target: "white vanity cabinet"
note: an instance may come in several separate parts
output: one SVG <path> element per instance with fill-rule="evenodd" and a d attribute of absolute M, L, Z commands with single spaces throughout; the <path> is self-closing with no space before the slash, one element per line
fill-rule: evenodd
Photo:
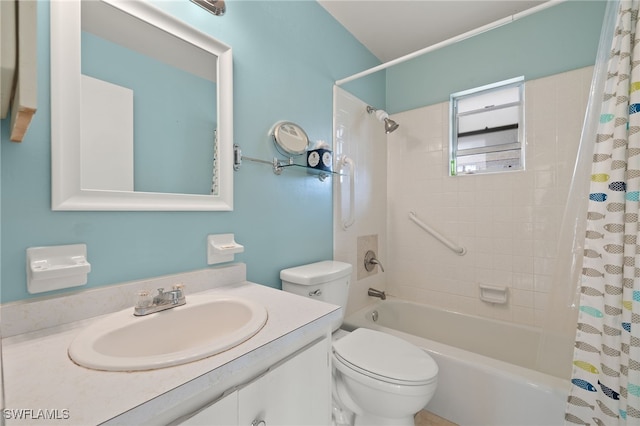
<path fill-rule="evenodd" d="M 237 391 L 225 396 L 206 408 L 179 424 L 182 426 L 229 426 L 238 424 L 238 392 Z"/>
<path fill-rule="evenodd" d="M 297 352 L 271 368 L 265 373 L 245 385 L 240 386 L 235 390 L 180 424 L 189 426 L 202 425 L 226 426 L 235 425 L 249 426 L 312 425 L 325 426 L 331 423 L 331 396 L 330 339 L 327 337 Z"/>

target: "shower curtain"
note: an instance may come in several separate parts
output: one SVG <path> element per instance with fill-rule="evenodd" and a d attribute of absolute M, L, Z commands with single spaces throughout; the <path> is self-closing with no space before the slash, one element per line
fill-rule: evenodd
<path fill-rule="evenodd" d="M 640 43 L 634 44 L 638 22 L 638 0 L 619 2 L 615 33 L 612 41 L 591 168 L 591 177 L 580 291 L 580 301 L 571 380 L 572 385 L 565 415 L 565 424 L 625 425 L 640 424 L 640 243 L 639 238 L 640 174 Z"/>

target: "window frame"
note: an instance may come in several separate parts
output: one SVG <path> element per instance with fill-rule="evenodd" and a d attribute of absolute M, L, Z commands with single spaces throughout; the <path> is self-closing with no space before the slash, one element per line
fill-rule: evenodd
<path fill-rule="evenodd" d="M 525 170 L 525 95 L 525 83 L 524 76 L 517 77 L 450 94 L 449 110 L 449 176 L 462 176 L 520 171 Z M 490 146 L 466 149 L 465 154 L 470 155 L 520 149 L 520 158 L 518 166 L 505 168 L 494 168 L 464 172 L 457 171 L 458 157 L 459 117 L 469 116 L 483 112 L 518 106 L 517 141 L 510 144 L 498 145 L 503 149 L 492 150 Z M 488 94 L 513 87 L 517 88 L 519 100 L 517 101 L 491 105 L 462 113 L 458 113 L 458 102 L 476 96 Z M 515 125 L 503 126 L 513 130 Z M 500 129 L 499 125 L 492 129 Z M 465 134 L 475 133 L 472 131 Z"/>

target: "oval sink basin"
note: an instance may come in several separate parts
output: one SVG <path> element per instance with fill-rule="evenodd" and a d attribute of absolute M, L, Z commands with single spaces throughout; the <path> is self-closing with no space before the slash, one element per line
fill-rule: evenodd
<path fill-rule="evenodd" d="M 72 342 L 68 350 L 69 357 L 79 365 L 93 369 L 113 371 L 134 371 L 155 369 L 183 364 L 217 354 L 240 344 L 255 335 L 265 325 L 267 318 L 267 311 L 262 305 L 241 298 L 209 294 L 187 296 L 187 304 L 144 316 L 134 316 L 132 308 L 112 314 L 90 325 L 79 333 Z"/>

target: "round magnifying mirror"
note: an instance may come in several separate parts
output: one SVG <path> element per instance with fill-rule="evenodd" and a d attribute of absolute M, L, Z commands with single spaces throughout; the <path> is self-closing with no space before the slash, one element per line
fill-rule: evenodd
<path fill-rule="evenodd" d="M 275 124 L 271 132 L 277 147 L 286 154 L 291 155 L 299 155 L 306 152 L 309 142 L 308 136 L 301 127 L 294 123 L 285 121 L 282 121 Z"/>

